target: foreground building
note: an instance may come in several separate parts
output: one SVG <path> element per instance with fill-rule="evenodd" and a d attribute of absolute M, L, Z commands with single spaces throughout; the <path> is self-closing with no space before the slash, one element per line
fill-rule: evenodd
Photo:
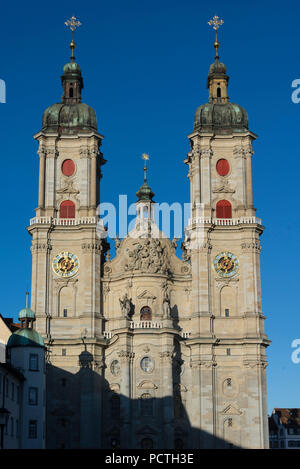
<path fill-rule="evenodd" d="M 47 373 L 47 448 L 235 448 L 268 448 L 268 433 L 265 350 L 269 343 L 264 331 L 264 318 L 261 305 L 260 269 L 260 236 L 264 229 L 253 205 L 251 164 L 255 134 L 249 130 L 247 113 L 242 107 L 229 101 L 227 89 L 229 78 L 224 64 L 219 61 L 217 40 L 215 62 L 210 66 L 208 78 L 209 101 L 197 109 L 192 133 L 188 136 L 191 148 L 185 161 L 190 182 L 191 214 L 183 245 L 183 261 L 176 256 L 176 242 L 163 237 L 154 221 L 154 195 L 147 182 L 146 173 L 144 183 L 137 193 L 137 219 L 135 228 L 124 240 L 116 239 L 116 256 L 111 260 L 103 227 L 97 221 L 97 207 L 100 202 L 100 181 L 105 160 L 100 150 L 102 135 L 98 132 L 95 111 L 81 101 L 83 80 L 80 67 L 75 61 L 73 40 L 71 61 L 65 65 L 62 77 L 63 94 L 61 102 L 51 106 L 44 112 L 41 131 L 36 134 L 40 162 L 38 207 L 28 229 L 32 239 L 32 307 L 36 312 L 36 327 L 48 347 L 50 357 Z"/>
<path fill-rule="evenodd" d="M 1 409 L 5 409 L 7 418 L 3 436 L 3 448 L 8 449 L 45 449 L 45 389 L 45 348 L 43 340 L 37 331 L 32 328 L 35 320 L 35 315 L 28 305 L 28 292 L 26 299 L 26 307 L 19 312 L 19 319 L 21 324 L 18 328 L 8 320 L 3 321 L 15 330 L 9 337 L 5 346 L 5 359 L 0 364 L 0 389 Z"/>
<path fill-rule="evenodd" d="M 287 408 L 275 408 L 269 418 L 269 429 L 270 449 L 300 449 L 300 409 L 294 408 L 291 409 Z"/>

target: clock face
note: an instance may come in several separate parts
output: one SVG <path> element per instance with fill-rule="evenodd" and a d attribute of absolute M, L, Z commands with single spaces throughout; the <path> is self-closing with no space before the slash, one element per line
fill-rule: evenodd
<path fill-rule="evenodd" d="M 214 262 L 214 266 L 219 276 L 226 278 L 234 276 L 238 272 L 239 268 L 239 261 L 238 259 L 233 253 L 229 252 L 222 252 L 215 257 Z"/>
<path fill-rule="evenodd" d="M 74 276 L 78 271 L 79 269 L 79 261 L 77 256 L 76 255 L 69 252 L 62 252 L 56 256 L 53 260 L 52 266 L 54 271 L 58 276 L 66 278 Z"/>

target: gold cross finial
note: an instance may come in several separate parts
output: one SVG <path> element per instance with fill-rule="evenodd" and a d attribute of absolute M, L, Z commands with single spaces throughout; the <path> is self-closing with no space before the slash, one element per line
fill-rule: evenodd
<path fill-rule="evenodd" d="M 145 153 L 142 154 L 142 159 L 143 159 L 145 163 L 144 164 L 144 182 L 148 181 L 147 180 L 147 165 L 146 163 L 148 159 L 149 161 L 149 155 Z"/>
<path fill-rule="evenodd" d="M 74 54 L 74 50 L 76 46 L 74 40 L 74 32 L 76 29 L 77 28 L 81 26 L 83 24 L 74 16 L 71 17 L 71 18 L 67 20 L 64 24 L 68 27 L 69 27 L 72 32 L 72 40 L 70 44 L 70 47 L 72 51 L 71 57 L 71 61 L 74 62 L 75 59 Z"/>
<path fill-rule="evenodd" d="M 218 59 L 219 58 L 218 53 L 219 44 L 217 36 L 217 32 L 220 26 L 222 26 L 224 23 L 225 22 L 216 15 L 208 22 L 209 25 L 213 27 L 213 28 L 216 32 L 216 39 L 214 45 L 214 46 L 216 50 L 216 59 Z"/>

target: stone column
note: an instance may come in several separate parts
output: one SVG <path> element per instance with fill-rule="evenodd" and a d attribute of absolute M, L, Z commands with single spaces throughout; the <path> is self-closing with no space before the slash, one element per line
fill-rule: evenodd
<path fill-rule="evenodd" d="M 42 147 L 38 152 L 38 153 L 40 157 L 39 176 L 39 190 L 38 203 L 38 207 L 39 209 L 43 209 L 45 204 L 45 165 L 46 153 L 45 151 Z M 39 215 L 41 215 L 40 212 Z"/>
<path fill-rule="evenodd" d="M 200 169 L 201 177 L 201 201 L 204 205 L 204 216 L 210 216 L 211 214 L 211 164 L 212 152 L 210 148 L 206 149 L 201 151 Z"/>
<path fill-rule="evenodd" d="M 128 449 L 132 447 L 131 438 L 131 397 L 131 372 L 132 364 L 134 357 L 134 353 L 127 351 L 121 351 L 118 353 L 121 363 L 121 379 L 120 394 L 121 418 L 122 422 L 121 433 L 121 449 Z"/>
<path fill-rule="evenodd" d="M 174 435 L 173 422 L 174 418 L 173 399 L 173 386 L 172 363 L 173 353 L 170 351 L 165 351 L 160 353 L 161 363 L 161 372 L 163 387 L 163 423 L 164 427 L 163 431 L 164 441 L 164 448 L 172 449 L 174 446 Z"/>
<path fill-rule="evenodd" d="M 91 195 L 90 203 L 92 209 L 96 209 L 97 193 L 96 195 L 97 189 L 97 152 L 92 150 L 91 155 L 91 183 L 90 181 Z"/>
<path fill-rule="evenodd" d="M 244 152 L 245 156 L 246 176 L 246 184 L 247 204 L 247 209 L 252 209 L 253 207 L 253 197 L 252 176 L 252 157 L 253 151 L 250 149 Z"/>

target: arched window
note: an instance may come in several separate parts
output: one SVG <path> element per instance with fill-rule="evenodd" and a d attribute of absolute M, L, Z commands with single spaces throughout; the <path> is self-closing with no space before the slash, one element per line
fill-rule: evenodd
<path fill-rule="evenodd" d="M 60 206 L 60 218 L 75 218 L 75 203 L 69 200 L 65 200 L 67 201 L 63 201 Z"/>
<path fill-rule="evenodd" d="M 217 89 L 217 97 L 220 98 L 221 96 L 221 89 L 219 86 Z"/>
<path fill-rule="evenodd" d="M 113 396 L 110 401 L 111 411 L 111 418 L 115 418 L 115 419 L 120 417 L 120 397 L 118 396 Z"/>
<path fill-rule="evenodd" d="M 226 200 L 222 200 L 218 202 L 216 206 L 216 218 L 232 218 L 232 207 L 230 202 Z"/>
<path fill-rule="evenodd" d="M 69 94 L 70 97 L 73 97 L 73 87 L 70 87 Z"/>
<path fill-rule="evenodd" d="M 146 306 L 143 306 L 140 312 L 140 320 L 143 321 L 151 321 L 152 319 L 152 312 L 150 307 Z"/>
<path fill-rule="evenodd" d="M 141 396 L 141 415 L 144 416 L 152 416 L 153 414 L 153 401 L 152 396 L 148 393 L 146 393 Z"/>
<path fill-rule="evenodd" d="M 141 440 L 141 448 L 144 449 L 153 449 L 153 440 L 149 438 L 145 438 Z"/>

